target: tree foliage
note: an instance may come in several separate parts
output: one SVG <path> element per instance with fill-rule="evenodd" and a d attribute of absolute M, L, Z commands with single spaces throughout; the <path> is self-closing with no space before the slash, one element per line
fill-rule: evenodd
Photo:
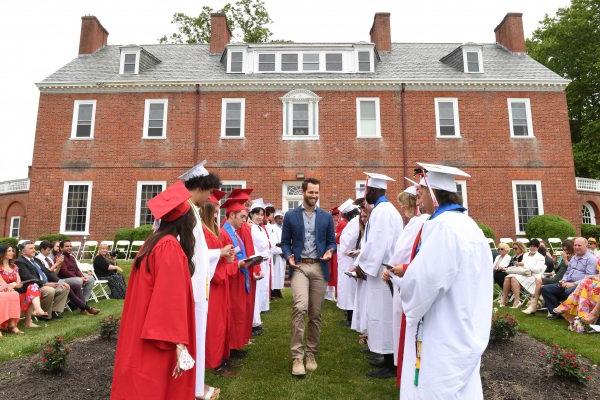
<path fill-rule="evenodd" d="M 572 80 L 566 90 L 574 149 L 577 176 L 600 178 L 600 155 L 598 141 L 599 128 L 597 124 L 600 119 L 600 0 L 573 0 L 571 6 L 559 9 L 554 17 L 546 15 L 539 28 L 534 31 L 531 39 L 527 40 L 527 49 L 531 57 L 563 77 Z M 590 144 L 596 151 L 592 151 Z"/>
<path fill-rule="evenodd" d="M 234 2 L 225 4 L 223 8 L 217 11 L 208 6 L 203 6 L 199 15 L 195 17 L 187 15 L 183 13 L 174 13 L 172 23 L 176 25 L 178 31 L 166 37 L 166 35 L 159 39 L 160 43 L 208 43 L 210 40 L 210 15 L 214 12 L 221 12 L 226 15 L 229 25 L 230 30 L 235 38 L 246 43 L 263 43 L 269 41 L 272 34 L 268 26 L 272 21 L 262 0 L 235 0 Z"/>

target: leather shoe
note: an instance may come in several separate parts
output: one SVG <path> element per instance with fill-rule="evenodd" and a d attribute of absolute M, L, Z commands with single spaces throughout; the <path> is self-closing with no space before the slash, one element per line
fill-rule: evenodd
<path fill-rule="evenodd" d="M 52 317 L 55 319 L 59 319 L 63 318 L 62 314 L 57 312 L 52 312 Z"/>
<path fill-rule="evenodd" d="M 396 377 L 396 371 L 393 370 L 388 368 L 381 368 L 374 370 L 367 373 L 366 376 L 372 378 L 382 378 L 380 379 L 391 378 Z"/>
<path fill-rule="evenodd" d="M 306 371 L 310 371 L 308 372 L 314 371 L 316 370 L 318 366 L 314 355 L 311 353 L 307 353 L 306 356 Z"/>
<path fill-rule="evenodd" d="M 293 360 L 292 371 L 292 375 L 297 376 L 302 376 L 306 375 L 306 372 L 302 358 L 297 358 Z"/>
<path fill-rule="evenodd" d="M 87 309 L 87 311 L 89 314 L 96 315 L 101 312 L 100 311 L 100 310 L 93 307 L 91 307 Z"/>

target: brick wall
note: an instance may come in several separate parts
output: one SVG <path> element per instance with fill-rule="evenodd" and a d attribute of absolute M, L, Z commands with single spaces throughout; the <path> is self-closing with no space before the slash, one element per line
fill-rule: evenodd
<path fill-rule="evenodd" d="M 11 218 L 15 216 L 21 216 L 21 232 L 23 231 L 23 227 L 27 221 L 28 192 L 21 192 L 19 193 L 12 193 L 0 194 L 0 236 L 5 237 L 10 236 L 10 228 Z M 20 237 L 24 237 L 22 233 Z"/>

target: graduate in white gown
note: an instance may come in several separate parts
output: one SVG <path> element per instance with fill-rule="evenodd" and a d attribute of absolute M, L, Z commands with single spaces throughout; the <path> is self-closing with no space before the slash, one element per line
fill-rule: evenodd
<path fill-rule="evenodd" d="M 262 312 L 269 311 L 270 299 L 270 289 L 269 285 L 270 279 L 270 262 L 271 252 L 270 243 L 265 229 L 261 226 L 263 222 L 265 205 L 262 198 L 258 198 L 252 202 L 250 207 L 249 218 L 255 255 L 260 255 L 265 259 L 260 265 L 262 278 L 257 280 L 256 287 L 255 302 L 253 324 L 253 329 L 262 325 L 260 314 Z"/>
<path fill-rule="evenodd" d="M 369 178 L 367 181 L 365 198 L 368 203 L 373 205 L 365 231 L 365 242 L 355 263 L 367 276 L 366 287 L 366 310 L 368 345 L 371 352 L 383 355 L 384 360 L 380 368 L 367 373 L 368 377 L 386 378 L 396 376 L 396 370 L 393 363 L 393 331 L 392 320 L 393 316 L 392 303 L 392 292 L 389 285 L 382 278 L 382 274 L 393 253 L 395 244 L 403 228 L 403 222 L 401 216 L 391 202 L 386 198 L 387 181 L 394 180 L 386 175 L 375 173 L 366 173 Z"/>
<path fill-rule="evenodd" d="M 364 232 L 372 206 L 367 204 L 364 200 L 364 188 L 358 188 L 356 194 L 355 204 L 359 205 L 360 210 L 359 219 L 359 236 L 357 242 L 357 247 L 358 253 L 354 259 L 353 264 L 352 273 L 357 274 L 356 284 L 356 288 L 351 326 L 351 329 L 363 335 L 366 335 L 367 328 L 366 317 L 366 275 L 357 268 L 356 260 L 364 243 Z"/>
<path fill-rule="evenodd" d="M 273 215 L 273 222 L 266 225 L 269 233 L 271 245 L 272 262 L 271 269 L 271 287 L 273 296 L 281 298 L 282 296 L 281 291 L 284 287 L 286 262 L 284 258 L 281 256 L 282 250 L 280 246 L 277 246 L 281 241 L 283 217 L 283 212 L 280 210 L 276 210 Z"/>
<path fill-rule="evenodd" d="M 487 240 L 475 222 L 467 215 L 456 192 L 455 176 L 470 176 L 457 168 L 420 163 L 428 172 L 422 181 L 419 195 L 422 199 L 424 211 L 432 212 L 430 219 L 424 223 L 417 254 L 406 269 L 398 272 L 401 276 L 400 291 L 403 311 L 406 317 L 406 339 L 403 353 L 400 390 L 401 400 L 424 399 L 428 400 L 465 399 L 469 400 L 483 399 L 481 381 L 479 372 L 482 354 L 488 344 L 491 322 L 493 287 L 493 261 Z"/>
<path fill-rule="evenodd" d="M 356 292 L 356 279 L 347 275 L 346 272 L 349 272 L 353 268 L 354 256 L 358 243 L 360 231 L 359 222 L 359 210 L 352 199 L 348 199 L 343 204 L 338 207 L 339 211 L 343 214 L 347 221 L 349 221 L 341 232 L 337 252 L 338 277 L 337 284 L 337 307 L 346 312 L 347 324 L 350 325 L 354 308 L 354 304 Z"/>
<path fill-rule="evenodd" d="M 219 390 L 205 385 L 205 350 L 206 328 L 210 282 L 214 274 L 220 256 L 234 256 L 233 248 L 230 244 L 222 249 L 208 249 L 202 227 L 202 221 L 197 208 L 207 201 L 210 194 L 213 190 L 219 189 L 221 182 L 217 176 L 208 172 L 204 166 L 206 160 L 179 176 L 192 195 L 190 202 L 196 218 L 196 225 L 193 231 L 195 239 L 195 243 L 193 261 L 195 269 L 191 279 L 195 305 L 196 339 L 196 353 L 195 357 L 196 367 L 196 384 L 195 394 L 198 399 L 210 399 L 218 395 Z"/>

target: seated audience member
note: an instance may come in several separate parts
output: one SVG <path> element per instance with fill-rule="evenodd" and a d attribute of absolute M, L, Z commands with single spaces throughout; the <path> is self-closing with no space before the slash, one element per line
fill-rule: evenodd
<path fill-rule="evenodd" d="M 538 251 L 540 243 L 537 239 L 532 239 L 529 244 L 529 252 L 524 254 L 521 262 L 517 262 L 515 266 L 507 268 L 506 273 L 508 274 L 504 282 L 502 299 L 500 305 L 505 306 L 508 300 L 511 290 L 513 295 L 513 304 L 512 308 L 518 308 L 521 306 L 520 295 L 520 288 L 522 287 L 530 293 L 533 294 L 535 290 L 535 282 L 536 278 L 541 278 L 545 270 L 545 257 L 541 255 Z"/>
<path fill-rule="evenodd" d="M 35 245 L 30 242 L 26 242 L 21 245 L 21 254 L 15 262 L 18 267 L 18 271 L 21 281 L 28 284 L 35 283 L 39 287 L 41 308 L 49 314 L 46 316 L 42 316 L 43 319 L 61 318 L 63 312 L 65 308 L 70 288 L 63 283 L 56 282 L 52 282 L 42 269 L 42 264 L 35 257 Z"/>
<path fill-rule="evenodd" d="M 572 240 L 565 240 L 562 244 L 562 254 L 557 257 L 556 263 L 557 267 L 555 271 L 549 273 L 545 273 L 542 278 L 536 278 L 536 285 L 534 293 L 529 301 L 528 306 L 523 312 L 526 314 L 534 314 L 539 306 L 541 290 L 542 286 L 559 282 L 563 277 L 567 269 L 569 260 L 574 253 L 573 242 Z"/>
<path fill-rule="evenodd" d="M 57 264 L 52 259 L 52 252 L 53 244 L 48 241 L 42 241 L 40 244 L 40 251 L 36 258 L 42 265 L 42 269 L 51 282 L 58 282 L 69 286 L 69 301 L 74 308 L 78 308 L 82 314 L 89 315 L 95 315 L 99 313 L 99 310 L 88 306 L 84 300 L 82 285 L 78 279 L 71 279 L 69 283 L 62 279 L 58 279 L 57 272 L 60 270 L 64 257 L 61 256 L 57 258 Z"/>
<path fill-rule="evenodd" d="M 562 315 L 569 323 L 569 329 L 573 331 L 582 332 L 577 329 L 575 318 L 579 318 L 581 322 L 588 324 L 595 324 L 598 320 L 600 313 L 600 275 L 593 275 L 585 278 L 579 283 L 574 291 L 569 295 L 567 299 L 554 309 L 554 313 Z"/>
<path fill-rule="evenodd" d="M 548 319 L 554 319 L 558 317 L 554 310 L 562 300 L 566 299 L 576 288 L 579 283 L 586 277 L 597 273 L 597 259 L 587 247 L 587 241 L 584 237 L 579 237 L 574 240 L 574 254 L 571 258 L 568 266 L 563 278 L 557 283 L 543 285 L 541 291 L 543 297 L 548 311 Z"/>
<path fill-rule="evenodd" d="M 500 243 L 498 246 L 499 253 L 496 257 L 494 263 L 494 272 L 493 274 L 494 278 L 494 282 L 502 289 L 504 284 L 504 280 L 506 276 L 506 269 L 510 264 L 511 260 L 511 256 L 509 255 L 510 247 L 505 243 Z"/>
<path fill-rule="evenodd" d="M 60 241 L 55 241 L 52 246 L 51 258 L 53 262 L 57 264 L 61 264 L 64 257 L 60 249 Z"/>
<path fill-rule="evenodd" d="M 600 257 L 600 249 L 598 249 L 598 247 L 596 239 L 594 237 L 590 237 L 588 240 L 588 247 L 589 249 L 597 258 Z"/>
<path fill-rule="evenodd" d="M 107 280 L 111 292 L 110 297 L 114 299 L 125 299 L 126 285 L 125 280 L 122 274 L 123 270 L 118 266 L 117 266 L 115 258 L 110 255 L 107 244 L 100 244 L 98 255 L 94 258 L 93 265 L 95 273 L 98 279 Z"/>
<path fill-rule="evenodd" d="M 7 283 L 4 279 L 5 271 L 12 270 L 14 266 L 11 266 L 14 250 L 10 247 L 0 245 L 0 259 L 2 263 L 0 266 L 0 337 L 2 337 L 1 331 L 7 331 L 13 333 L 22 334 L 23 332 L 18 329 L 17 325 L 20 318 L 21 307 L 19 293 L 15 290 L 22 285 L 16 282 Z M 11 256 L 6 257 L 8 248 L 12 251 Z M 38 298 L 38 308 L 39 306 L 39 296 Z"/>
<path fill-rule="evenodd" d="M 70 241 L 61 241 L 59 245 L 62 254 L 64 258 L 58 274 L 60 278 L 69 284 L 73 282 L 82 286 L 83 294 L 83 299 L 86 303 L 89 300 L 95 281 L 94 277 L 90 275 L 82 273 L 75 258 L 72 254 L 72 246 Z"/>
<path fill-rule="evenodd" d="M 543 242 L 541 242 L 539 247 L 538 252 L 545 257 L 545 267 L 546 265 L 545 273 L 549 273 L 554 272 L 555 268 L 555 264 L 553 259 L 549 253 Z"/>

